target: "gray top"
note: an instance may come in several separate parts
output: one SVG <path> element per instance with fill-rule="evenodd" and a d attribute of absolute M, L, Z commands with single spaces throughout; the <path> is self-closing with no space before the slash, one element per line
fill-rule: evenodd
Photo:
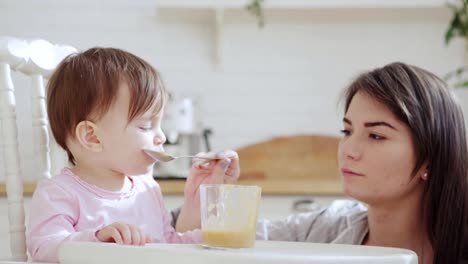
<path fill-rule="evenodd" d="M 260 220 L 257 225 L 257 240 L 263 240 L 292 241 L 304 242 L 327 243 L 348 244 L 361 245 L 368 231 L 367 208 L 362 204 L 354 201 L 346 200 L 336 200 L 328 207 L 311 212 L 296 214 L 290 216 L 284 220 L 270 221 L 272 220 Z"/>
<path fill-rule="evenodd" d="M 348 200 L 336 200 L 328 207 L 311 212 L 291 215 L 284 220 L 260 220 L 257 224 L 257 230 L 256 239 L 261 240 L 291 241 L 304 242 L 327 243 L 348 244 L 361 245 L 368 232 L 367 207 L 360 203 Z M 181 207 L 171 211 L 172 217 L 172 226 L 175 226 Z"/>

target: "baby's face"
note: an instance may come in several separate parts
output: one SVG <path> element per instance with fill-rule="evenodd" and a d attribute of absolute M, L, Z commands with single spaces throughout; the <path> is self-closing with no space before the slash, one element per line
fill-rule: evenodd
<path fill-rule="evenodd" d="M 161 129 L 160 124 L 162 116 L 154 116 L 154 107 L 152 107 L 146 112 L 129 122 L 128 120 L 129 100 L 130 96 L 129 89 L 126 83 L 121 83 L 118 93 L 118 97 L 107 113 L 96 124 L 98 127 L 98 135 L 103 147 L 103 153 L 101 153 L 106 167 L 110 168 L 115 171 L 128 175 L 139 175 L 148 173 L 154 164 L 154 160 L 144 153 L 141 149 L 153 149 L 163 151 L 162 145 L 166 139 L 164 134 Z"/>

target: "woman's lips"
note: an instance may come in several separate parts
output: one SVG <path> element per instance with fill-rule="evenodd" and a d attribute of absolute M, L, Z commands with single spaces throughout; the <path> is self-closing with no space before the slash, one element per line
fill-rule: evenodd
<path fill-rule="evenodd" d="M 342 170 L 341 168 L 342 175 L 346 177 L 365 176 L 364 175 L 356 172 L 350 169 L 344 168 Z"/>

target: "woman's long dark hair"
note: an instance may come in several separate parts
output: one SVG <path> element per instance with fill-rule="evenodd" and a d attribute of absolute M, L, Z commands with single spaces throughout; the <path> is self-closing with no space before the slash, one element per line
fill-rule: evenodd
<path fill-rule="evenodd" d="M 351 84 L 345 92 L 345 114 L 353 97 L 358 92 L 362 92 L 374 98 L 388 107 L 396 117 L 408 125 L 412 132 L 416 156 L 416 163 L 413 171 L 413 175 L 428 161 L 428 179 L 425 194 L 424 214 L 427 218 L 427 232 L 434 251 L 434 264 L 450 264 L 461 263 L 468 260 L 468 155 L 466 133 L 462 110 L 453 93 L 442 80 L 433 74 L 420 68 L 402 63 L 393 63 L 361 75 Z"/>

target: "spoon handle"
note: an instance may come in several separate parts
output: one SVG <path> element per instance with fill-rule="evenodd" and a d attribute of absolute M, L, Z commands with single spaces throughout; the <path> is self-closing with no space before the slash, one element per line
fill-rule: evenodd
<path fill-rule="evenodd" d="M 200 157 L 196 156 L 178 156 L 174 158 L 177 158 L 175 159 L 182 158 L 191 158 L 198 159 L 211 160 L 215 160 L 219 158 Z"/>

